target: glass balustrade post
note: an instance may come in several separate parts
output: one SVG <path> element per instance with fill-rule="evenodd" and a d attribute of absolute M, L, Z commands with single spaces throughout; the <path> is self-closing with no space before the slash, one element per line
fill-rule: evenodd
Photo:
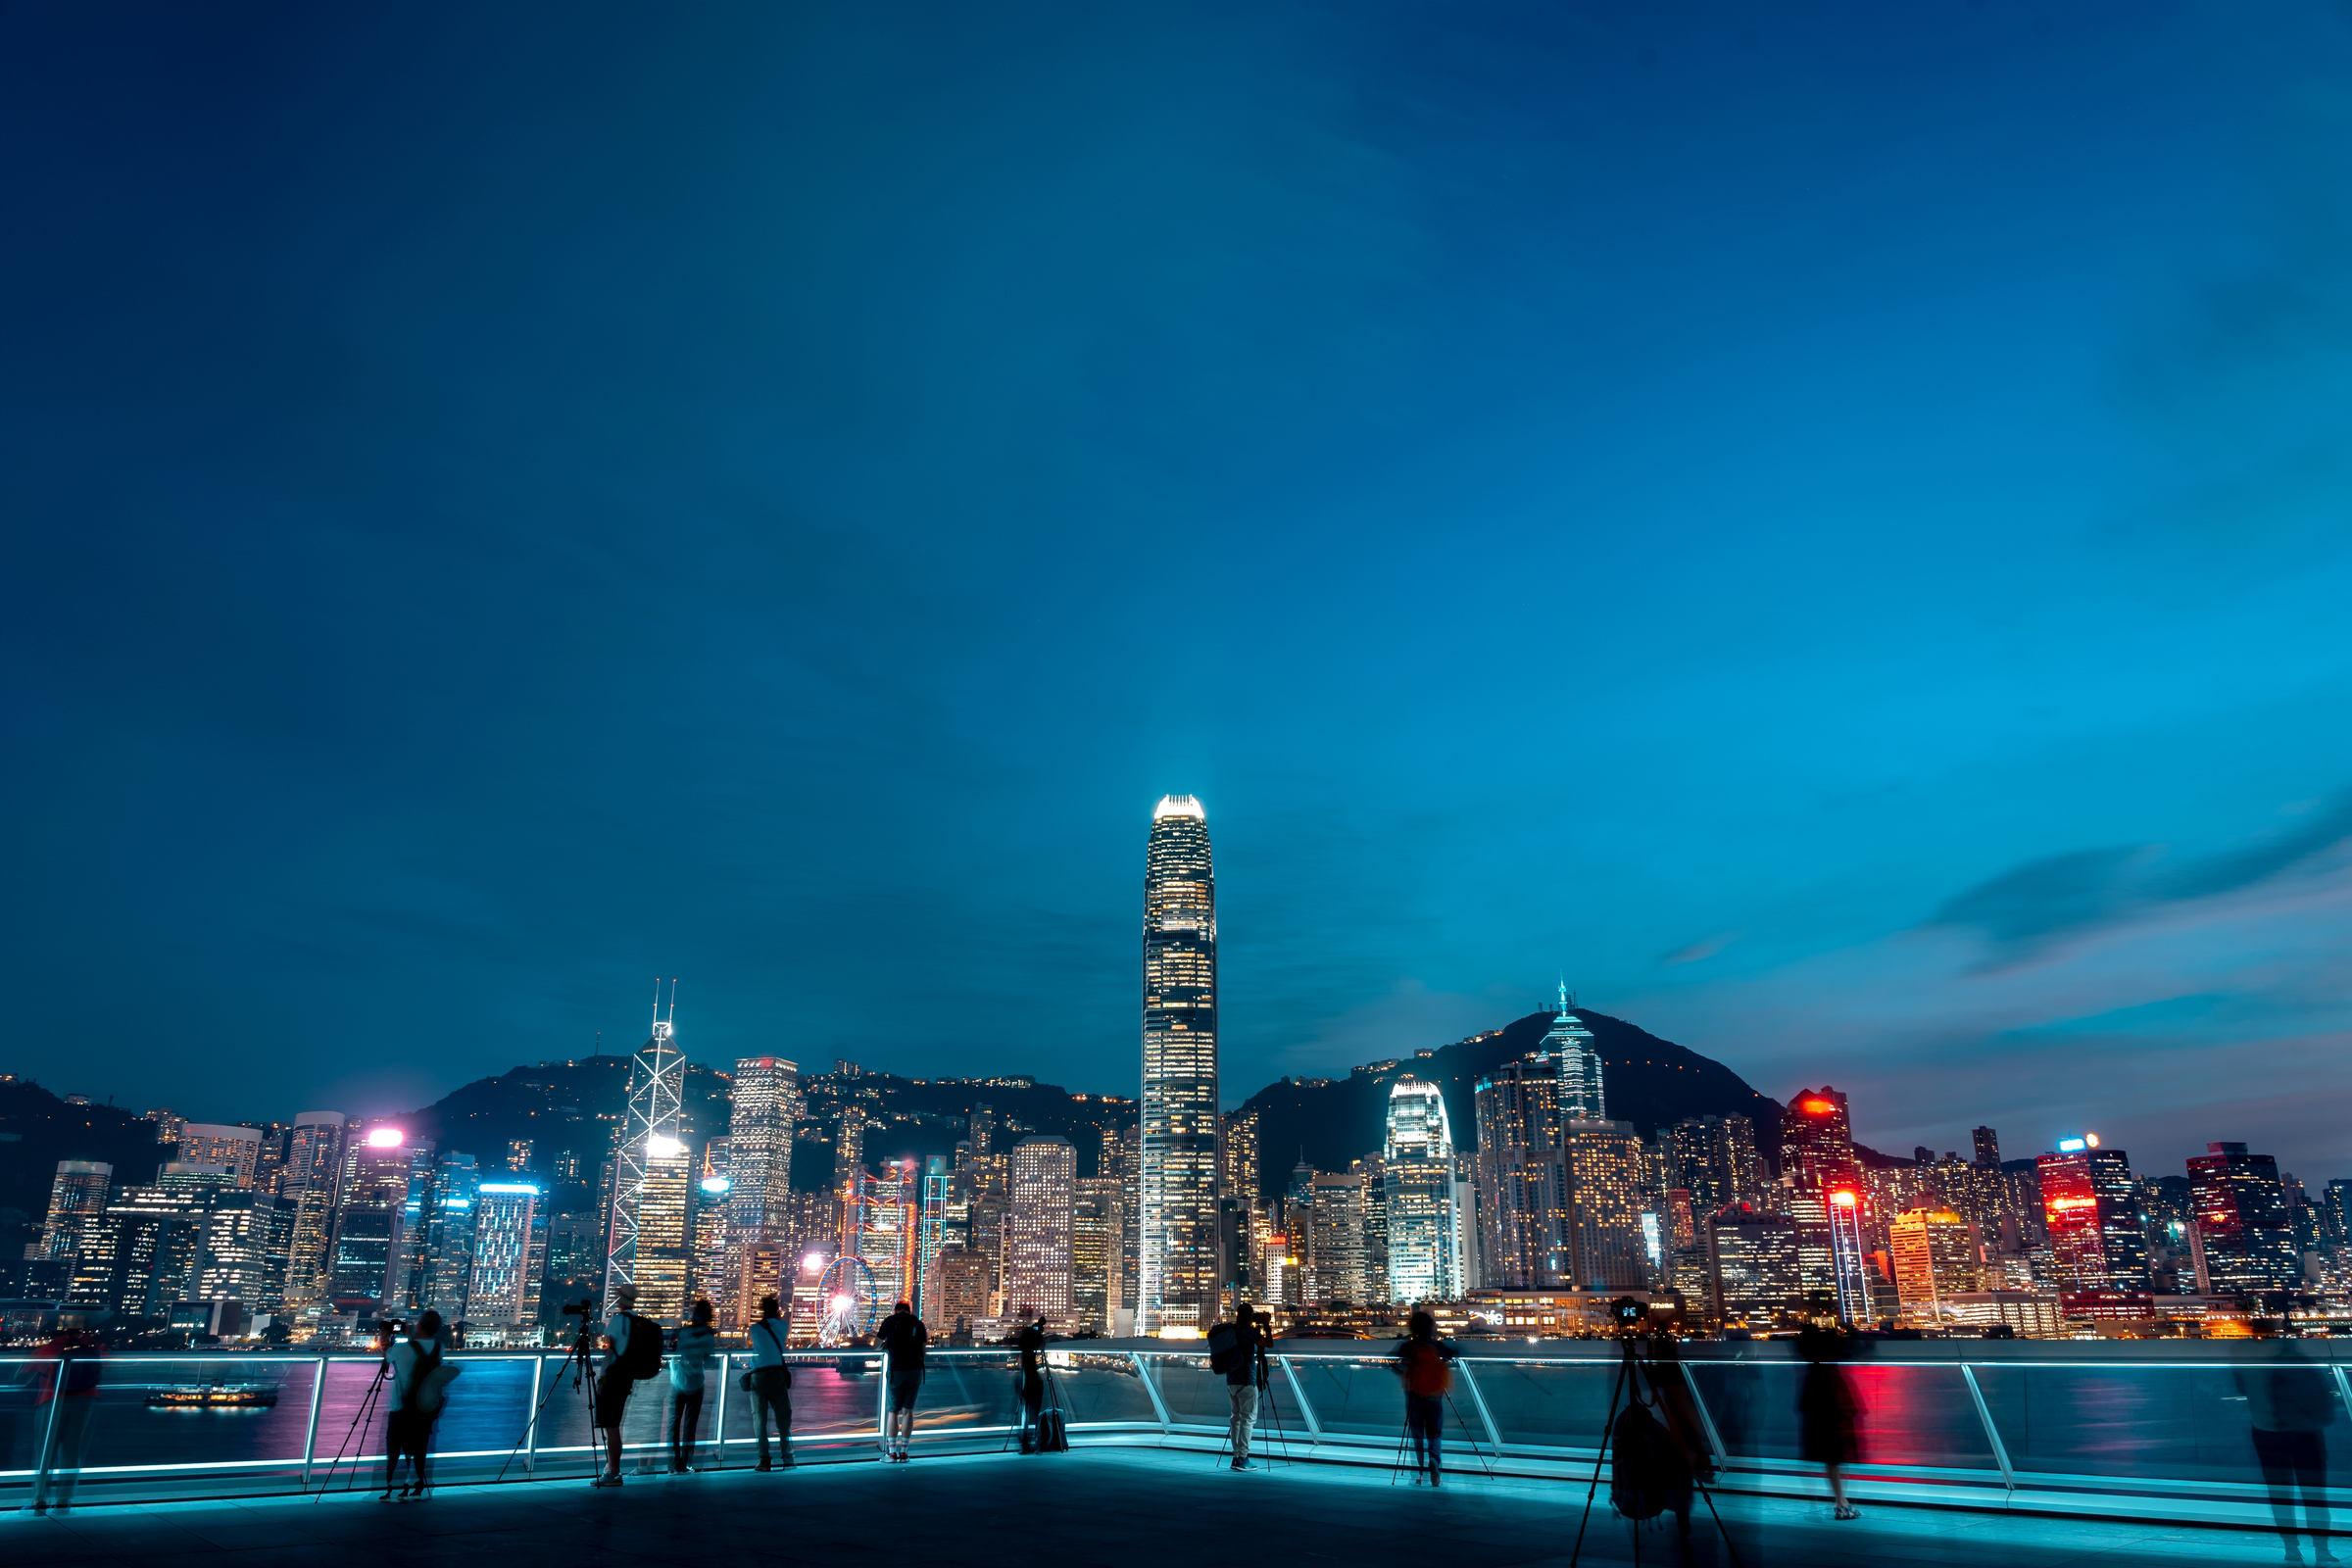
<path fill-rule="evenodd" d="M 714 1419 L 714 1436 L 713 1445 L 718 1450 L 718 1468 L 724 1468 L 724 1452 L 729 1385 L 733 1380 L 731 1352 L 722 1352 L 717 1355 L 719 1378 L 718 1395 Z"/>
<path fill-rule="evenodd" d="M 1719 1469 L 1728 1469 L 1730 1456 L 1689 1362 L 1677 1360 L 1685 1385 L 1691 1398 Z"/>
<path fill-rule="evenodd" d="M 324 1386 L 327 1378 L 328 1358 L 322 1354 L 317 1358 L 313 1389 L 309 1404 L 302 1470 L 302 1485 L 307 1490 L 312 1478 Z"/>
<path fill-rule="evenodd" d="M 525 1444 L 523 1465 L 526 1478 L 535 1478 L 535 1461 L 539 1439 L 538 1424 L 543 1390 L 546 1357 L 543 1350 L 533 1357 L 533 1375 L 530 1392 L 530 1412 L 526 1420 Z"/>
<path fill-rule="evenodd" d="M 1282 1367 L 1297 1406 L 1308 1432 L 1310 1448 L 1320 1446 L 1323 1436 L 1320 1424 L 1288 1356 L 1278 1356 L 1274 1358 Z"/>
<path fill-rule="evenodd" d="M 1992 1454 L 2002 1474 L 2006 1491 L 2013 1494 L 2016 1489 L 2015 1474 L 2003 1441 L 1991 1417 L 1972 1365 L 1964 1361 L 1959 1364 L 1961 1373 L 1984 1431 Z"/>
<path fill-rule="evenodd" d="M 53 1375 L 49 1411 L 43 1429 L 35 1475 L 33 1495 L 38 1498 L 45 1494 L 46 1482 L 55 1450 L 55 1437 L 65 1395 L 67 1357 L 61 1356 L 56 1363 Z"/>
<path fill-rule="evenodd" d="M 1150 1368 L 1143 1353 L 1130 1351 L 1130 1356 L 1136 1366 L 1138 1375 L 1151 1400 L 1164 1439 L 1172 1431 L 1169 1413 L 1152 1377 Z"/>
<path fill-rule="evenodd" d="M 1499 1458 L 1502 1452 L 1499 1431 L 1489 1410 L 1467 1358 L 1459 1358 L 1455 1363 L 1461 1374 L 1464 1387 L 1469 1393 L 1474 1406 L 1479 1414 L 1494 1455 Z"/>

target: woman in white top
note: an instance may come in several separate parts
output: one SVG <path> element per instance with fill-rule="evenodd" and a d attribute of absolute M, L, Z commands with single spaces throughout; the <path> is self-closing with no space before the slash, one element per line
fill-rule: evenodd
<path fill-rule="evenodd" d="M 690 1322 L 679 1330 L 669 1371 L 671 1394 L 669 1432 L 673 1473 L 690 1471 L 699 1433 L 699 1424 L 705 1394 L 705 1382 L 715 1341 L 712 1303 L 706 1298 L 695 1301 Z"/>

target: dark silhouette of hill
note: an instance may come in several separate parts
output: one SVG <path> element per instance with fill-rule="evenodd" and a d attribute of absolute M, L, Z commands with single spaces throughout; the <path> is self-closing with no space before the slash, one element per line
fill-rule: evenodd
<path fill-rule="evenodd" d="M 1269 1197 L 1283 1191 L 1299 1156 L 1317 1169 L 1346 1171 L 1350 1161 L 1381 1149 L 1390 1088 L 1406 1074 L 1440 1084 L 1457 1149 L 1475 1148 L 1474 1087 L 1481 1076 L 1539 1048 L 1556 1013 L 1546 1010 L 1425 1054 L 1356 1069 L 1344 1080 L 1283 1080 L 1260 1091 L 1243 1106 L 1259 1111 L 1260 1186 Z M 1602 1063 L 1606 1108 L 1613 1119 L 1632 1121 L 1644 1137 L 1688 1115 L 1743 1113 L 1756 1123 L 1758 1148 L 1768 1168 L 1777 1169 L 1781 1103 L 1757 1092 L 1728 1067 L 1610 1015 L 1577 1007 Z"/>
<path fill-rule="evenodd" d="M 483 1168 L 503 1168 L 511 1140 L 531 1140 L 533 1169 L 552 1171 L 566 1154 L 577 1156 L 584 1181 L 592 1185 L 625 1115 L 632 1055 L 600 1054 L 514 1067 L 502 1075 L 468 1083 L 430 1105 L 395 1119 L 413 1140 L 431 1139 L 441 1151 L 470 1153 Z M 724 1074 L 689 1061 L 682 1096 L 690 1143 L 696 1150 L 727 1130 L 730 1087 Z"/>
<path fill-rule="evenodd" d="M 152 1182 L 168 1149 L 155 1141 L 155 1125 L 111 1104 L 72 1104 L 28 1078 L 0 1077 L 0 1247 L 9 1248 L 8 1260 L 21 1256 L 23 1244 L 33 1240 L 45 1218 L 57 1163 L 66 1160 L 101 1161 L 112 1165 L 115 1183 L 145 1184 Z"/>

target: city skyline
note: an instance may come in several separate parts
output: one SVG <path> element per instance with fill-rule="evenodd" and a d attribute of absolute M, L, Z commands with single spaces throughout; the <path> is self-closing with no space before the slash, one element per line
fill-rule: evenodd
<path fill-rule="evenodd" d="M 820 13 L 722 4 L 661 37 L 583 17 L 561 48 L 521 17 L 179 16 L 150 27 L 36 6 L 0 17 L 0 135 L 32 152 L 0 174 L 28 242 L 0 256 L 21 318 L 0 371 L 18 611 L 0 631 L 0 677 L 24 759 L 0 777 L 12 1013 L 0 1068 L 220 1120 L 219 1085 L 267 1077 L 285 1108 L 408 1109 L 504 1064 L 631 1049 L 643 976 L 675 973 L 697 1059 L 885 1060 L 912 1075 L 1013 1073 L 1117 1091 L 1132 1030 L 1138 804 L 1185 791 L 1217 816 L 1225 1084 L 1337 1071 L 1527 1016 L 1566 978 L 1595 1005 L 1726 1062 L 1777 1098 L 1824 1078 L 1854 1094 L 1876 1141 L 1951 1147 L 1948 1106 L 1998 1126 L 2101 1126 L 2136 1150 L 2253 1138 L 2304 1167 L 2332 1158 L 2352 1079 L 2352 276 L 2335 232 L 2352 159 L 2334 120 L 2352 30 L 2340 5 L 2138 10 L 1831 7 L 1756 20 L 1715 10 L 1125 13 Z"/>

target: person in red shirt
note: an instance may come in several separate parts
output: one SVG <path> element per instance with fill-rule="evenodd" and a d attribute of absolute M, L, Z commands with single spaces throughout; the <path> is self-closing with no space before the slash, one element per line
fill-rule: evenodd
<path fill-rule="evenodd" d="M 46 1449 L 36 1475 L 32 1510 L 68 1513 L 97 1405 L 102 1377 L 103 1340 L 88 1330 L 81 1314 L 61 1314 L 56 1335 L 36 1353 L 39 1359 L 56 1361 L 56 1369 L 40 1382 L 36 1419 L 47 1435 Z"/>
<path fill-rule="evenodd" d="M 1414 1446 L 1417 1486 L 1425 1475 L 1431 1487 L 1441 1486 L 1443 1410 L 1445 1397 L 1450 1390 L 1450 1352 L 1437 1338 L 1435 1319 L 1426 1310 L 1414 1310 L 1408 1318 L 1406 1336 L 1396 1350 L 1397 1371 L 1404 1386 L 1406 1419 Z"/>

